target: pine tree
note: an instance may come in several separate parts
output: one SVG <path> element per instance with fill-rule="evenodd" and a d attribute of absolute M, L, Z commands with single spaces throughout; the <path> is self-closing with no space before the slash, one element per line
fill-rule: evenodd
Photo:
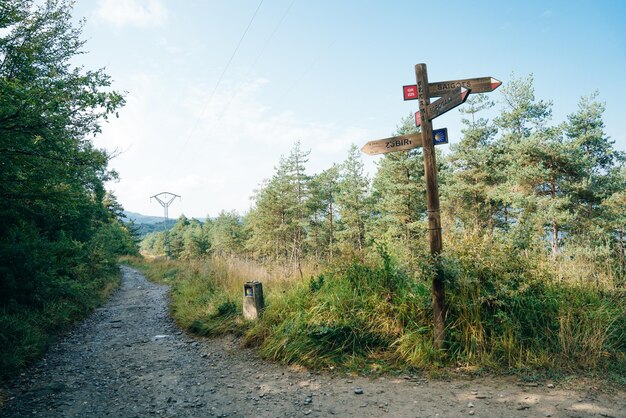
<path fill-rule="evenodd" d="M 240 215 L 234 210 L 226 212 L 222 210 L 212 224 L 211 229 L 211 249 L 213 253 L 222 256 L 237 256 L 241 255 L 243 251 L 244 241 L 243 224 Z"/>
<path fill-rule="evenodd" d="M 184 246 L 184 235 L 187 228 L 190 222 L 185 215 L 181 215 L 177 220 L 173 228 L 166 232 L 166 255 L 172 259 L 176 259 L 180 258 L 183 252 Z"/>
<path fill-rule="evenodd" d="M 365 227 L 366 221 L 370 214 L 370 201 L 368 197 L 369 191 L 369 181 L 364 172 L 364 166 L 362 161 L 360 152 L 354 143 L 350 149 L 347 158 L 341 166 L 340 178 L 338 186 L 337 202 L 339 206 L 338 214 L 341 220 L 341 230 L 337 231 L 336 235 L 338 243 L 344 253 L 349 254 L 355 250 L 362 255 L 365 245 Z"/>
<path fill-rule="evenodd" d="M 275 260 L 281 258 L 288 259 L 289 241 L 287 234 L 287 203 L 285 199 L 286 189 L 283 174 L 277 168 L 277 173 L 269 180 L 264 181 L 253 197 L 254 206 L 245 219 L 245 227 L 250 237 L 246 242 L 246 249 L 256 256 L 261 258 L 270 257 Z"/>
<path fill-rule="evenodd" d="M 288 203 L 287 212 L 287 219 L 288 234 L 292 243 L 290 260 L 297 269 L 301 272 L 301 261 L 303 257 L 304 244 L 309 217 L 308 206 L 310 176 L 306 175 L 306 165 L 310 151 L 305 151 L 301 149 L 300 141 L 296 141 L 287 159 L 283 161 L 286 182 L 288 187 L 286 197 Z"/>
<path fill-rule="evenodd" d="M 600 207 L 602 201 L 621 189 L 622 183 L 619 170 L 624 161 L 624 154 L 617 151 L 613 148 L 614 141 L 610 140 L 604 132 L 604 124 L 602 117 L 606 105 L 597 101 L 598 92 L 581 99 L 578 106 L 578 111 L 568 116 L 568 120 L 565 126 L 565 133 L 571 142 L 572 148 L 578 155 L 578 164 L 580 168 L 580 175 L 572 186 L 571 195 L 571 208 L 576 218 L 575 222 L 576 226 L 572 232 L 576 235 L 585 235 L 585 230 L 593 229 L 593 225 L 598 222 L 602 214 Z"/>
<path fill-rule="evenodd" d="M 203 227 L 200 221 L 196 219 L 191 219 L 183 234 L 183 248 L 180 258 L 188 260 L 200 258 L 207 255 L 208 251 L 208 240 L 206 236 L 203 232 Z"/>
<path fill-rule="evenodd" d="M 538 143 L 524 144 L 534 133 L 542 132 L 552 113 L 551 109 L 552 103 L 541 100 L 537 101 L 535 97 L 532 74 L 523 79 L 513 77 L 501 90 L 504 107 L 494 122 L 503 132 L 502 136 L 494 144 L 495 155 L 501 157 L 496 163 L 494 168 L 502 175 L 491 196 L 497 203 L 500 209 L 496 215 L 499 223 L 505 231 L 514 226 L 513 239 L 520 248 L 526 248 L 537 241 L 537 234 L 542 235 L 537 229 L 535 216 L 537 208 L 532 190 L 528 186 L 527 178 L 536 176 L 533 172 L 541 168 L 534 162 L 524 160 L 527 156 L 532 154 L 532 148 Z"/>
<path fill-rule="evenodd" d="M 310 186 L 311 192 L 308 206 L 308 210 L 310 214 L 310 221 L 307 236 L 307 245 L 314 257 L 327 256 L 331 261 L 334 257 L 335 253 L 338 214 L 337 201 L 340 190 L 339 179 L 340 168 L 336 163 L 332 167 L 311 178 Z"/>
<path fill-rule="evenodd" d="M 621 187 L 610 196 L 602 202 L 602 206 L 603 216 L 602 215 L 603 228 L 607 231 L 609 236 L 614 244 L 618 261 L 618 276 L 621 278 L 622 284 L 626 284 L 626 257 L 625 253 L 626 239 L 626 166 L 621 167 L 620 179 Z"/>
<path fill-rule="evenodd" d="M 470 119 L 463 118 L 463 137 L 459 143 L 451 145 L 451 153 L 448 159 L 451 171 L 450 180 L 442 189 L 444 199 L 445 215 L 460 221 L 465 228 L 472 228 L 479 233 L 486 231 L 493 232 L 495 225 L 495 215 L 498 203 L 492 196 L 495 187 L 501 179 L 497 168 L 500 155 L 495 150 L 493 144 L 497 128 L 486 119 L 478 116 L 480 112 L 489 109 L 495 105 L 486 95 L 481 94 L 470 96 L 464 106 L 460 108 L 460 112 L 470 116 Z"/>
<path fill-rule="evenodd" d="M 396 152 L 387 154 L 378 162 L 378 170 L 373 181 L 373 193 L 375 217 L 373 223 L 372 237 L 378 240 L 399 241 L 406 247 L 415 243 L 424 230 L 422 223 L 426 210 L 424 173 L 422 153 L 420 149 L 415 149 L 405 152 Z M 393 135 L 404 135 L 418 132 L 415 126 L 413 116 L 404 117 Z"/>
<path fill-rule="evenodd" d="M 558 127 L 540 128 L 532 133 L 528 139 L 515 145 L 513 148 L 518 159 L 518 163 L 514 165 L 517 189 L 524 195 L 524 218 L 535 223 L 537 239 L 541 239 L 546 228 L 550 231 L 552 254 L 556 255 L 559 251 L 560 236 L 563 230 L 571 222 L 571 215 L 568 209 L 570 204 L 569 191 L 572 183 L 578 175 L 580 171 L 578 160 L 570 145 L 564 140 L 562 130 Z"/>
<path fill-rule="evenodd" d="M 245 246 L 259 256 L 272 256 L 276 259 L 283 258 L 295 268 L 300 270 L 309 219 L 308 203 L 310 178 L 306 173 L 307 158 L 310 152 L 301 150 L 298 140 L 287 158 L 282 157 L 271 179 L 265 181 L 253 198 L 255 205 L 247 217 L 246 222 L 246 227 L 250 232 L 250 238 Z"/>

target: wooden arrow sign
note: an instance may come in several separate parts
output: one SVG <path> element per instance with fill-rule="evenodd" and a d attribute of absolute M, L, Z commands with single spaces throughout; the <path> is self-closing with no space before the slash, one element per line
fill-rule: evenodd
<path fill-rule="evenodd" d="M 448 81 L 429 83 L 429 93 L 430 97 L 440 97 L 450 93 L 459 87 L 464 87 L 472 91 L 470 93 L 484 93 L 493 91 L 502 84 L 502 82 L 492 77 L 482 77 L 484 78 L 479 78 Z"/>
<path fill-rule="evenodd" d="M 422 146 L 422 140 L 421 133 L 410 134 L 370 141 L 365 144 L 362 148 L 361 151 L 369 155 L 385 154 L 391 152 L 414 149 Z M 433 140 L 436 145 L 448 143 L 447 128 L 433 130 Z"/>
<path fill-rule="evenodd" d="M 470 89 L 472 93 L 484 93 L 493 91 L 502 84 L 502 82 L 492 77 L 484 77 L 480 78 L 455 80 L 431 83 L 428 84 L 430 97 L 440 97 L 449 93 L 459 87 L 464 87 Z M 417 89 L 417 85 L 405 85 L 403 88 L 403 92 L 404 100 L 413 100 L 418 99 Z"/>
<path fill-rule="evenodd" d="M 449 111 L 463 103 L 467 98 L 470 92 L 470 90 L 463 87 L 458 87 L 452 91 L 452 92 L 432 103 L 428 105 L 428 111 L 429 121 Z M 421 126 L 421 116 L 420 112 L 415 112 L 415 120 L 416 126 Z"/>
<path fill-rule="evenodd" d="M 428 116 L 429 120 L 434 119 L 449 111 L 463 103 L 467 98 L 470 92 L 470 90 L 464 87 L 458 87 L 449 93 L 432 103 L 428 107 Z"/>

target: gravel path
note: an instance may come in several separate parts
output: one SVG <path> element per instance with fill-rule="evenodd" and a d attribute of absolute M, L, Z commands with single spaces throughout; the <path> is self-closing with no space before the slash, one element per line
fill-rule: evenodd
<path fill-rule="evenodd" d="M 370 379 L 313 373 L 260 360 L 251 350 L 240 350 L 232 338 L 196 340 L 182 333 L 168 317 L 167 287 L 149 283 L 137 270 L 122 266 L 123 283 L 112 299 L 49 351 L 45 358 L 24 373 L 6 389 L 8 400 L 0 413 L 2 417 L 44 416 L 51 417 L 133 417 L 156 416 L 179 417 L 237 416 L 252 417 L 348 416 L 365 417 L 455 417 L 472 415 L 485 417 L 577 417 L 581 416 L 626 417 L 626 393 L 620 390 L 607 395 L 592 388 L 566 390 L 548 383 L 525 385 L 513 379 L 493 378 L 444 381 L 429 381 L 416 377 Z"/>

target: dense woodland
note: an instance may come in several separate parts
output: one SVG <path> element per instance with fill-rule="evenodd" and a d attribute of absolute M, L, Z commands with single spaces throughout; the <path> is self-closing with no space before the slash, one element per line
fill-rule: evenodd
<path fill-rule="evenodd" d="M 119 221 L 123 210 L 113 195 L 105 190 L 104 182 L 117 178 L 117 174 L 106 167 L 112 155 L 94 147 L 90 139 L 99 132 L 101 124 L 124 104 L 123 96 L 110 88 L 111 81 L 103 70 L 89 70 L 71 65 L 72 59 L 82 53 L 81 27 L 71 25 L 71 3 L 53 0 L 35 4 L 31 1 L 10 0 L 0 3 L 0 220 L 0 377 L 41 353 L 51 335 L 93 307 L 116 274 L 118 255 L 136 252 L 136 246 L 127 228 Z"/>
<path fill-rule="evenodd" d="M 438 164 L 444 233 L 449 241 L 460 236 L 485 237 L 510 244 L 512 249 L 530 257 L 550 259 L 556 265 L 578 263 L 583 267 L 572 280 L 609 280 L 614 286 L 624 281 L 624 227 L 626 223 L 626 175 L 624 154 L 613 148 L 613 141 L 605 135 L 603 120 L 604 105 L 597 100 L 597 92 L 582 98 L 565 121 L 552 122 L 551 117 L 552 102 L 535 98 L 532 75 L 524 78 L 512 78 L 495 96 L 500 104 L 499 114 L 490 121 L 482 116 L 496 106 L 488 95 L 473 95 L 460 109 L 463 115 L 463 135 L 446 156 L 438 155 Z M 182 217 L 170 232 L 150 235 L 143 242 L 143 250 L 156 254 L 168 253 L 171 258 L 191 259 L 211 254 L 240 256 L 265 261 L 278 261 L 298 270 L 304 261 L 324 262 L 339 258 L 365 259 L 382 244 L 401 262 L 413 266 L 427 251 L 427 228 L 423 163 L 420 149 L 388 154 L 379 161 L 377 173 L 371 181 L 364 173 L 360 151 L 353 145 L 345 161 L 314 175 L 307 173 L 308 154 L 297 141 L 289 155 L 281 157 L 272 177 L 263 182 L 253 196 L 254 206 L 249 213 L 224 212 L 204 223 Z M 417 132 L 411 116 L 402 120 L 394 134 Z"/>

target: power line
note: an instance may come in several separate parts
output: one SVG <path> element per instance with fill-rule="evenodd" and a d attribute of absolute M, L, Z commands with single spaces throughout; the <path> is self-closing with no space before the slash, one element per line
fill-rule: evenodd
<path fill-rule="evenodd" d="M 288 95 L 301 81 L 311 70 L 317 66 L 320 60 L 335 44 L 339 37 L 335 37 L 310 64 L 295 80 L 283 93 L 276 101 L 276 105 L 281 104 Z"/>
<path fill-rule="evenodd" d="M 199 124 L 201 119 L 212 100 L 224 76 L 233 60 L 245 37 L 254 20 L 257 15 L 260 8 L 264 0 L 261 0 L 248 24 L 241 37 L 236 47 L 230 57 L 224 69 L 219 77 L 215 86 L 208 100 L 203 107 L 192 128 L 189 132 L 185 141 L 179 150 L 176 160 L 179 158 Z"/>
<path fill-rule="evenodd" d="M 251 72 L 253 68 L 256 64 L 273 38 L 279 28 L 289 12 L 296 0 L 292 0 L 292 1 L 273 30 L 259 53 L 251 65 L 246 75 L 246 79 Z"/>
<path fill-rule="evenodd" d="M 253 61 L 248 70 L 244 78 L 246 80 L 251 73 L 254 67 L 257 63 L 263 54 L 269 44 L 280 27 L 294 4 L 296 0 L 292 0 L 292 1 L 274 28 L 270 35 L 261 49 L 259 53 Z M 220 115 L 219 120 L 226 114 L 236 95 L 232 95 Z"/>

